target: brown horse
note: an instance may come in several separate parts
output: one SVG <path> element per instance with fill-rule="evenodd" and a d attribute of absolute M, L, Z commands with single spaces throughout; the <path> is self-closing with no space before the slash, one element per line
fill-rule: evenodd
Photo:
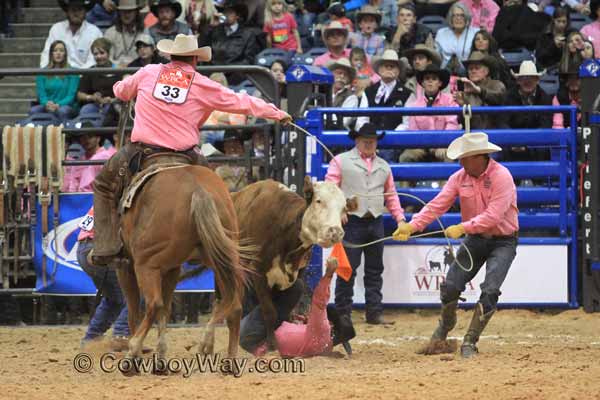
<path fill-rule="evenodd" d="M 170 315 L 172 297 L 180 274 L 181 265 L 187 261 L 197 262 L 212 268 L 215 273 L 216 288 L 220 296 L 215 308 L 216 317 L 225 317 L 229 331 L 228 355 L 235 358 L 238 349 L 242 299 L 245 282 L 245 270 L 240 264 L 240 248 L 237 238 L 238 227 L 236 215 L 230 195 L 223 181 L 210 169 L 199 166 L 187 166 L 160 172 L 151 178 L 138 193 L 132 206 L 124 215 L 121 222 L 123 242 L 132 262 L 131 268 L 118 269 L 119 282 L 126 296 L 129 310 L 129 323 L 132 336 L 129 343 L 129 357 L 138 357 L 141 353 L 143 342 L 154 321 L 158 318 L 159 341 L 157 351 L 159 358 L 164 358 L 167 349 L 166 336 L 166 325 Z M 141 323 L 140 291 L 145 301 L 145 314 Z"/>

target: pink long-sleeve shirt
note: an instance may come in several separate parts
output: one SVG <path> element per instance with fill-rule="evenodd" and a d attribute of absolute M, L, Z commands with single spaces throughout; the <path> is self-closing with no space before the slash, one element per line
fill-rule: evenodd
<path fill-rule="evenodd" d="M 93 191 L 92 185 L 95 178 L 102 168 L 102 165 L 93 165 L 91 166 L 75 166 L 65 167 L 65 175 L 64 173 L 62 192 L 89 192 Z M 103 147 L 99 147 L 95 154 L 90 157 L 84 156 L 82 160 L 108 160 L 116 151 L 114 147 L 107 149 Z M 72 158 L 67 158 L 68 160 L 72 160 Z"/>
<path fill-rule="evenodd" d="M 126 102 L 137 97 L 135 108 L 136 115 L 132 135 L 132 142 L 138 142 L 179 151 L 189 149 L 199 143 L 199 129 L 215 109 L 231 113 L 250 114 L 259 117 L 277 120 L 281 119 L 287 115 L 272 104 L 246 94 L 239 94 L 197 73 L 191 65 L 176 61 L 166 64 L 150 64 L 112 86 L 116 97 Z M 178 103 L 185 98 L 185 102 Z"/>
<path fill-rule="evenodd" d="M 584 26 L 580 29 L 581 34 L 592 42 L 594 49 L 594 53 L 598 58 L 600 55 L 600 21 L 595 21 L 591 23 Z"/>
<path fill-rule="evenodd" d="M 350 56 L 351 49 L 347 48 L 348 49 L 344 49 L 343 53 L 339 56 L 335 55 L 328 51 L 320 56 L 316 57 L 313 63 L 314 66 L 320 66 L 325 67 L 330 62 L 339 60 L 343 58 L 349 58 Z"/>
<path fill-rule="evenodd" d="M 394 182 L 392 173 L 390 173 L 384 185 L 384 192 L 386 193 L 384 196 L 385 205 L 392 216 L 398 223 L 405 219 L 404 215 L 404 211 L 401 206 Z M 336 185 L 341 186 L 342 181 L 341 160 L 339 156 L 336 156 L 330 163 L 325 177 L 325 181 L 329 181 L 335 183 Z M 361 152 L 361 158 L 366 162 L 369 174 L 371 174 L 373 161 L 374 157 L 366 157 Z"/>
<path fill-rule="evenodd" d="M 436 116 L 409 116 L 409 130 L 457 130 L 458 126 L 457 115 L 440 115 Z M 457 103 L 454 100 L 452 94 L 448 93 L 440 92 L 435 99 L 432 106 L 435 107 L 458 107 Z M 421 88 L 420 94 L 417 90 L 417 97 L 415 101 L 409 107 L 426 107 L 427 101 L 423 91 Z M 420 84 L 416 87 L 419 88 Z"/>
<path fill-rule="evenodd" d="M 516 200 L 516 188 L 512 176 L 507 168 L 490 158 L 487 169 L 477 178 L 467 174 L 463 168 L 453 174 L 438 195 L 425 206 L 418 214 L 414 215 L 409 224 L 417 231 L 421 231 L 435 219 L 445 213 L 454 203 L 458 195 L 460 200 L 462 223 L 467 234 L 482 234 L 498 236 L 510 235 L 519 230 L 517 201 Z"/>
<path fill-rule="evenodd" d="M 275 336 L 280 354 L 285 357 L 304 357 L 313 356 L 325 353 L 331 350 L 332 346 L 331 333 L 331 327 L 327 317 L 326 306 L 330 296 L 330 289 L 331 277 L 324 276 L 320 281 L 313 294 L 310 312 L 309 312 L 307 324 L 298 324 L 283 322 L 275 332 Z"/>
<path fill-rule="evenodd" d="M 460 2 L 469 8 L 472 15 L 471 26 L 478 28 L 484 29 L 491 33 L 493 30 L 497 16 L 501 8 L 492 0 L 481 0 L 477 6 L 473 0 L 461 0 Z"/>

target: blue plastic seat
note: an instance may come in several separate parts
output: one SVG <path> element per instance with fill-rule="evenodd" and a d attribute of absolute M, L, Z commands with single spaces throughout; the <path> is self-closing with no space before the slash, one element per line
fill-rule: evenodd
<path fill-rule="evenodd" d="M 424 16 L 418 20 L 418 23 L 422 24 L 430 28 L 433 31 L 434 37 L 437 32 L 440 29 L 447 26 L 446 19 L 443 17 L 436 15 L 427 15 L 429 16 Z"/>
<path fill-rule="evenodd" d="M 264 50 L 257 55 L 255 59 L 255 63 L 261 66 L 270 67 L 275 61 L 280 60 L 284 62 L 289 66 L 291 62 L 292 58 L 292 53 L 281 49 L 269 48 Z"/>
<path fill-rule="evenodd" d="M 533 53 L 525 48 L 516 48 L 518 49 L 505 50 L 501 50 L 501 54 L 507 63 L 511 68 L 518 68 L 523 61 L 529 60 L 534 61 Z"/>

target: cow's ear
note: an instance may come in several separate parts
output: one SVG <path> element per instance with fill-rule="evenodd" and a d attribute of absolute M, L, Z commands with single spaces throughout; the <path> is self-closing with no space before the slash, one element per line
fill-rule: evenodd
<path fill-rule="evenodd" d="M 353 212 L 357 210 L 358 208 L 358 200 L 356 196 L 354 196 L 346 200 L 346 212 Z"/>
<path fill-rule="evenodd" d="M 310 176 L 305 176 L 304 181 L 303 191 L 304 197 L 307 203 L 310 204 L 312 201 L 314 192 L 313 185 L 312 181 Z"/>

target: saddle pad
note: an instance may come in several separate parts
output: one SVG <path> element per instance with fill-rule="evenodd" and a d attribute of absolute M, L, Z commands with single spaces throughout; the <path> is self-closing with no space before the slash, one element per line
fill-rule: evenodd
<path fill-rule="evenodd" d="M 143 170 L 134 176 L 131 183 L 124 191 L 119 204 L 119 213 L 124 214 L 132 205 L 136 195 L 140 189 L 150 178 L 158 173 L 163 171 L 181 168 L 190 166 L 190 164 L 180 163 L 170 163 L 166 164 L 159 164 L 153 165 Z"/>

